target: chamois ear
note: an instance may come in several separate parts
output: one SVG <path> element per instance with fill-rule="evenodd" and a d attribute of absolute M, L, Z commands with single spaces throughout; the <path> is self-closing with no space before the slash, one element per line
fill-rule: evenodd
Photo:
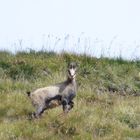
<path fill-rule="evenodd" d="M 76 62 L 69 62 L 68 65 L 68 67 L 73 66 L 78 67 L 78 63 Z"/>
<path fill-rule="evenodd" d="M 77 69 L 80 65 L 78 62 L 74 62 L 76 63 L 76 64 Z"/>

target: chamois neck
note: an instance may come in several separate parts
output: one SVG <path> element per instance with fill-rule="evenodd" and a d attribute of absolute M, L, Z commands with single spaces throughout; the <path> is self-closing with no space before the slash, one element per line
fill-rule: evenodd
<path fill-rule="evenodd" d="M 74 84 L 76 81 L 74 77 L 74 79 L 70 79 L 68 76 L 67 81 L 67 83 L 71 84 L 69 83 Z"/>

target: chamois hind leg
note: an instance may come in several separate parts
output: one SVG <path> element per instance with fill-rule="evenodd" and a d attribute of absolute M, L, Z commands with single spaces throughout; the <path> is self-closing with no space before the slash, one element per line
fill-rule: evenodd
<path fill-rule="evenodd" d="M 38 106 L 36 110 L 33 115 L 34 115 L 35 118 L 39 118 L 46 109 L 45 105 L 41 105 L 39 106 Z"/>

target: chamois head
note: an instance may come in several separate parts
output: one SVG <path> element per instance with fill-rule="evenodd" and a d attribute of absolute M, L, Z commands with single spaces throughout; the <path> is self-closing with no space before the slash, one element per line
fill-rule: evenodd
<path fill-rule="evenodd" d="M 77 64 L 75 62 L 71 62 L 70 64 L 69 62 L 68 69 L 68 78 L 72 80 L 75 78 L 76 74 Z"/>

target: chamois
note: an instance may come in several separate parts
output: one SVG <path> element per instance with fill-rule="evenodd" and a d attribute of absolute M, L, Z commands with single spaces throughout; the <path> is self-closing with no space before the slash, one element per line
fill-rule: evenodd
<path fill-rule="evenodd" d="M 76 83 L 75 76 L 76 78 L 76 72 L 77 66 L 75 62 L 71 62 L 68 66 L 67 73 L 67 80 L 61 83 L 60 83 L 50 86 L 37 89 L 35 91 L 31 92 L 27 92 L 27 93 L 31 100 L 34 107 L 35 107 L 36 111 L 34 113 L 34 117 L 38 118 L 39 117 L 40 117 L 43 112 L 47 109 L 53 108 L 57 106 L 62 105 L 64 113 L 67 113 L 73 108 L 74 104 L 73 99 L 76 95 L 77 88 Z"/>

